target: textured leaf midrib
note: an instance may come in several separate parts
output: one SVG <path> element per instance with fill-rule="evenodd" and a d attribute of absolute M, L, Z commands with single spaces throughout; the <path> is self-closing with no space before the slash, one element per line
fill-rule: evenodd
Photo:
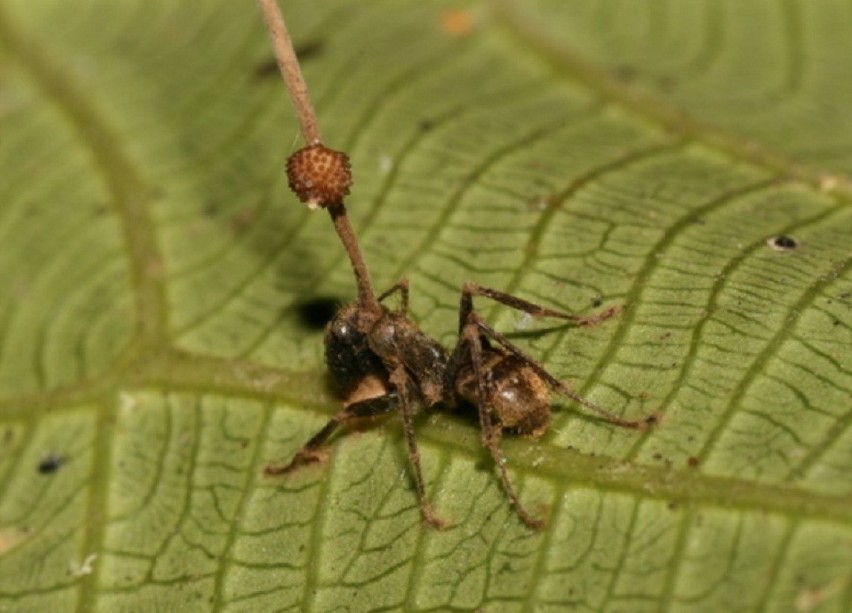
<path fill-rule="evenodd" d="M 794 485 L 764 483 L 756 480 L 714 476 L 701 473 L 699 469 L 644 465 L 604 456 L 595 456 L 573 450 L 535 444 L 519 438 L 506 438 L 503 443 L 513 469 L 551 479 L 555 483 L 592 486 L 604 490 L 630 492 L 648 497 L 687 503 L 700 503 L 727 508 L 765 511 L 793 517 L 810 517 L 852 524 L 852 496 L 845 495 L 834 496 L 810 491 Z M 459 452 L 478 456 L 483 452 L 464 431 L 449 429 L 426 423 L 419 426 L 418 431 L 424 439 L 456 448 Z"/>

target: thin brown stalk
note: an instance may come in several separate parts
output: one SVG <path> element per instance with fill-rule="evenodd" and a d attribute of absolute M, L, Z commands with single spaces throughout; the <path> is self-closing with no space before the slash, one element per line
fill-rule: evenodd
<path fill-rule="evenodd" d="M 343 204 L 329 206 L 329 211 L 336 231 L 341 240 L 348 255 L 356 277 L 359 303 L 375 312 L 380 310 L 378 301 L 374 293 L 369 272 L 361 251 L 356 237 L 350 223 Z"/>
<path fill-rule="evenodd" d="M 291 39 L 280 10 L 275 0 L 258 0 L 262 12 L 269 32 L 277 62 L 295 110 L 306 145 L 312 145 L 322 142 L 317 117 L 308 93 L 307 86 L 301 71 L 300 64 L 294 50 Z"/>

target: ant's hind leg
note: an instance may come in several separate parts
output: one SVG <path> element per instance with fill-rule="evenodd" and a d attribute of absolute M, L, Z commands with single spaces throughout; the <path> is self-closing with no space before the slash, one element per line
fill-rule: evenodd
<path fill-rule="evenodd" d="M 512 507 L 520 519 L 529 527 L 538 530 L 543 528 L 545 524 L 544 520 L 532 516 L 523 506 L 510 480 L 506 466 L 506 459 L 502 452 L 500 445 L 502 437 L 502 424 L 496 422 L 487 401 L 490 396 L 482 362 L 482 339 L 474 320 L 463 328 L 461 341 L 469 346 L 473 370 L 477 388 L 477 406 L 480 423 L 482 442 L 490 454 L 498 472 L 502 487 Z"/>
<path fill-rule="evenodd" d="M 399 400 L 395 392 L 384 395 L 359 401 L 351 404 L 335 415 L 300 449 L 289 463 L 285 465 L 271 464 L 265 467 L 264 472 L 267 476 L 276 476 L 289 473 L 301 466 L 322 460 L 326 456 L 323 448 L 326 442 L 335 432 L 339 427 L 351 421 L 376 416 L 396 410 L 399 406 Z"/>
<path fill-rule="evenodd" d="M 387 290 L 378 296 L 377 300 L 381 302 L 396 292 L 399 292 L 401 296 L 401 303 L 398 312 L 404 315 L 407 314 L 409 299 L 409 282 L 407 278 L 402 278 Z"/>
<path fill-rule="evenodd" d="M 476 313 L 472 312 L 468 317 L 477 334 L 483 334 L 496 342 L 508 351 L 521 359 L 557 392 L 575 401 L 590 410 L 599 415 L 608 422 L 623 427 L 635 429 L 643 429 L 653 425 L 657 422 L 656 416 L 652 415 L 644 419 L 636 420 L 629 420 L 619 416 L 581 396 L 569 388 L 561 381 L 550 374 L 536 361 L 521 350 L 505 337 L 490 326 Z"/>
<path fill-rule="evenodd" d="M 463 285 L 462 292 L 462 305 L 460 315 L 460 326 L 464 325 L 467 314 L 473 310 L 472 303 L 472 296 L 479 296 L 486 297 L 517 310 L 527 313 L 535 317 L 552 317 L 567 320 L 582 326 L 595 325 L 618 314 L 622 310 L 622 306 L 609 307 L 597 315 L 587 316 L 581 316 L 547 308 L 506 293 L 479 285 L 475 283 L 468 282 Z"/>

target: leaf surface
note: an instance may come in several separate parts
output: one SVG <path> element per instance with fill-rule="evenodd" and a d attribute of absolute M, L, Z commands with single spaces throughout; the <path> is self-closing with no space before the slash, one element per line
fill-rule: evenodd
<path fill-rule="evenodd" d="M 550 518 L 542 533 L 524 528 L 506 502 L 472 420 L 444 413 L 421 415 L 417 428 L 430 497 L 452 528 L 439 532 L 422 527 L 400 426 L 394 418 L 334 439 L 328 462 L 276 481 L 263 476 L 264 465 L 289 458 L 340 406 L 328 389 L 322 357 L 322 312 L 354 295 L 352 274 L 325 216 L 296 204 L 281 170 L 298 132 L 254 4 L 231 2 L 3 0 L 0 4 L 0 584 L 0 609 L 17 611 L 538 610 L 849 610 L 852 606 L 852 280 L 850 272 L 852 125 L 847 119 L 850 12 L 842 3 L 509 2 L 288 2 L 284 5 L 329 146 L 351 153 L 356 183 L 348 205 L 377 286 L 411 279 L 413 315 L 423 329 L 449 346 L 454 342 L 460 286 L 469 279 L 555 308 L 585 313 L 623 304 L 623 314 L 592 327 L 574 328 L 536 321 L 480 300 L 482 315 L 583 395 L 632 419 L 658 412 L 662 423 L 646 433 L 622 431 L 558 399 L 551 431 L 538 442 L 510 436 L 504 442 L 511 474 L 525 504 Z"/>

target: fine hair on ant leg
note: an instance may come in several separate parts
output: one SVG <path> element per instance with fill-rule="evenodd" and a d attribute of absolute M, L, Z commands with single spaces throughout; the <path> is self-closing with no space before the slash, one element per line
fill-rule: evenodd
<path fill-rule="evenodd" d="M 326 444 L 340 427 L 354 421 L 399 411 L 422 519 L 437 529 L 449 524 L 435 513 L 427 494 L 414 427 L 415 409 L 452 410 L 466 404 L 477 408 L 482 443 L 494 462 L 503 492 L 522 523 L 537 530 L 545 525 L 544 519 L 535 516 L 523 506 L 511 482 L 500 443 L 505 432 L 539 437 L 551 426 L 551 391 L 572 399 L 607 422 L 624 428 L 643 429 L 656 423 L 655 415 L 635 421 L 623 418 L 575 393 L 488 324 L 473 308 L 473 297 L 487 298 L 532 316 L 559 318 L 579 326 L 592 326 L 620 313 L 620 307 L 612 307 L 596 315 L 585 317 L 554 310 L 475 283 L 465 283 L 461 290 L 457 345 L 450 351 L 420 329 L 408 315 L 409 283 L 404 277 L 378 296 L 374 292 L 370 275 L 343 201 L 353 183 L 347 154 L 323 146 L 318 123 L 284 20 L 274 0 L 258 0 L 273 42 L 278 64 L 292 100 L 306 145 L 287 159 L 288 184 L 299 199 L 313 209 L 326 208 L 354 271 L 358 299 L 340 308 L 324 330 L 325 359 L 332 383 L 343 400 L 343 407 L 285 465 L 269 464 L 264 471 L 269 476 L 283 475 L 324 458 Z M 397 309 L 388 308 L 383 301 L 399 292 L 401 301 Z"/>

